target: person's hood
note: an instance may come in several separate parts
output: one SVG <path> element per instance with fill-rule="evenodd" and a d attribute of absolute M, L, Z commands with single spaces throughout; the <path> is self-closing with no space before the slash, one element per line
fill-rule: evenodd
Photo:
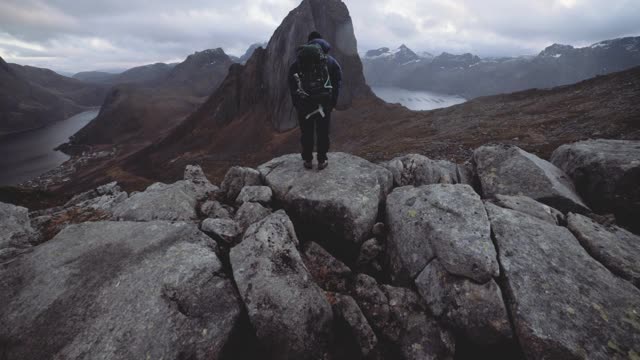
<path fill-rule="evenodd" d="M 308 42 L 308 44 L 319 44 L 325 53 L 326 55 L 331 50 L 331 46 L 326 40 L 319 38 L 318 39 L 314 39 Z"/>

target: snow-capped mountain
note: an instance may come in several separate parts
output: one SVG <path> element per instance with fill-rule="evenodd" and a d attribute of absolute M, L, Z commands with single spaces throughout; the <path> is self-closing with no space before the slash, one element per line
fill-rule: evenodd
<path fill-rule="evenodd" d="M 365 55 L 362 59 L 365 71 L 365 76 L 370 84 L 382 84 L 389 85 L 390 80 L 401 76 L 405 73 L 413 71 L 420 63 L 432 61 L 429 56 L 420 56 L 403 44 L 399 47 L 393 50 L 387 47 L 367 51 Z"/>
<path fill-rule="evenodd" d="M 628 37 L 598 42 L 590 46 L 577 48 L 570 45 L 554 44 L 547 47 L 536 56 L 489 58 L 483 59 L 470 53 L 459 55 L 445 53 L 431 58 L 417 55 L 411 51 L 414 56 L 410 62 L 405 61 L 397 54 L 408 54 L 406 47 L 393 50 L 386 48 L 370 51 L 363 59 L 365 74 L 368 83 L 373 86 L 394 86 L 407 89 L 433 91 L 461 95 L 468 98 L 510 92 L 532 88 L 546 88 L 574 83 L 595 76 L 623 70 L 640 65 L 640 37 Z"/>

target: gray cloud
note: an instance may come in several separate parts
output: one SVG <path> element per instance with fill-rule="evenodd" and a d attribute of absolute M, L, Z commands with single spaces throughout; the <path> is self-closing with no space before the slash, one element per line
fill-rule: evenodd
<path fill-rule="evenodd" d="M 211 0 L 156 0 L 152 2 L 144 0 L 1 0 L 0 5 L 0 55 L 8 61 L 69 71 L 122 68 L 161 61 L 180 61 L 192 52 L 222 46 L 228 53 L 239 55 L 252 43 L 268 40 L 279 23 L 301 0 L 237 0 L 233 1 Z M 636 0 L 534 0 L 415 0 L 348 0 L 360 51 L 383 46 L 395 47 L 403 43 L 417 51 L 462 53 L 471 52 L 484 56 L 532 54 L 555 42 L 583 45 L 610 38 L 640 34 L 640 2 Z"/>

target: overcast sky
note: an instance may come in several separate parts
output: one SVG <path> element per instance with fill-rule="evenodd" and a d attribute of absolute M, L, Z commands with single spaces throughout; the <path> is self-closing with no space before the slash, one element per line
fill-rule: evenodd
<path fill-rule="evenodd" d="M 100 69 L 118 69 L 156 62 L 179 62 L 192 52 L 221 46 L 228 54 L 241 55 L 250 44 L 267 40 L 289 11 L 299 4 L 300 0 L 9 0 L 0 0 L 0 54 L 6 61 L 51 68 L 58 71 L 71 72 Z M 427 51 L 437 54 L 443 51 L 454 53 L 472 52 L 481 56 L 503 56 L 535 54 L 554 42 L 583 46 L 602 40 L 631 35 L 640 35 L 640 0 L 370 0 L 346 0 L 353 20 L 360 53 L 381 46 L 396 47 L 403 43 L 416 51 Z"/>

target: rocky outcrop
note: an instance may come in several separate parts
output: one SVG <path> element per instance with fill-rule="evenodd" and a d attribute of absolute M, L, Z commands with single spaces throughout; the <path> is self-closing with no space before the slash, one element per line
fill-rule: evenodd
<path fill-rule="evenodd" d="M 220 188 L 223 195 L 229 202 L 235 201 L 243 188 L 247 186 L 258 186 L 263 184 L 260 178 L 260 173 L 254 169 L 245 167 L 235 166 L 229 169 L 226 174 Z"/>
<path fill-rule="evenodd" d="M 261 204 L 266 205 L 270 203 L 272 199 L 272 191 L 269 187 L 265 186 L 244 186 L 238 195 L 235 201 L 236 205 L 241 205 L 246 202 L 256 202 Z"/>
<path fill-rule="evenodd" d="M 387 224 L 389 228 L 388 243 L 388 256 L 392 280 L 405 284 L 419 274 L 431 260 L 437 257 L 448 272 L 483 283 L 498 275 L 498 266 L 495 249 L 490 237 L 490 226 L 480 197 L 467 185 L 436 184 L 417 187 L 408 186 L 397 188 L 388 196 L 386 208 Z"/>
<path fill-rule="evenodd" d="M 386 285 L 378 286 L 376 280 L 363 274 L 357 276 L 354 288 L 354 297 L 365 316 L 373 328 L 380 335 L 379 340 L 394 349 L 389 351 L 386 358 L 417 359 L 452 359 L 455 351 L 455 341 L 453 335 L 447 330 L 438 325 L 425 308 L 422 299 L 409 289 L 392 287 Z"/>
<path fill-rule="evenodd" d="M 433 259 L 425 268 L 416 279 L 416 286 L 431 312 L 452 328 L 464 334 L 466 338 L 475 343 L 484 344 L 507 343 L 512 337 L 512 331 L 507 312 L 503 300 L 501 291 L 496 282 L 492 279 L 483 284 L 478 284 L 466 278 L 453 275 L 446 271 L 438 259 Z"/>
<path fill-rule="evenodd" d="M 229 219 L 223 219 L 219 218 L 215 219 L 208 218 L 203 221 L 201 225 L 201 230 L 212 237 L 214 239 L 228 245 L 235 245 L 236 241 L 243 231 L 235 220 Z"/>
<path fill-rule="evenodd" d="M 411 285 L 415 278 L 415 285 L 433 314 L 450 327 L 464 334 L 473 342 L 483 344 L 506 342 L 512 337 L 511 328 L 500 290 L 494 279 L 499 273 L 497 255 L 490 236 L 490 225 L 481 199 L 469 185 L 436 184 L 417 187 L 406 186 L 395 189 L 387 198 L 387 222 L 389 229 L 387 254 L 392 280 L 398 283 Z"/>
<path fill-rule="evenodd" d="M 515 146 L 489 145 L 476 149 L 473 154 L 473 164 L 481 185 L 482 193 L 485 198 L 492 198 L 499 194 L 504 195 L 524 195 L 553 207 L 562 211 L 586 212 L 589 210 L 575 190 L 568 176 L 561 170 L 552 164 Z"/>
<path fill-rule="evenodd" d="M 323 291 L 314 283 L 297 250 L 298 240 L 290 220 L 283 211 L 278 211 L 250 227 L 245 234 L 241 243 L 230 250 L 230 260 L 235 280 L 258 338 L 268 352 L 265 356 L 275 359 L 303 359 L 322 358 L 327 351 L 328 339 L 332 316 L 332 311 Z"/>
<path fill-rule="evenodd" d="M 499 258 L 505 281 L 505 290 L 517 337 L 527 358 L 566 359 L 632 359 L 640 353 L 640 318 L 638 311 L 640 307 L 640 291 L 629 283 L 616 277 L 587 253 L 569 230 L 517 211 L 501 208 L 492 204 L 486 204 L 499 254 Z"/>
<path fill-rule="evenodd" d="M 197 220 L 196 208 L 198 200 L 193 183 L 183 180 L 172 184 L 156 183 L 148 187 L 142 192 L 134 193 L 125 201 L 117 205 L 113 210 L 114 219 L 134 221 L 166 220 L 175 221 L 180 221 Z"/>
<path fill-rule="evenodd" d="M 379 206 L 384 200 L 392 185 L 392 177 L 389 171 L 358 157 L 344 153 L 328 153 L 330 165 L 320 173 L 303 168 L 298 154 L 286 155 L 272 160 L 262 165 L 258 169 L 264 179 L 265 184 L 273 190 L 274 200 L 284 208 L 294 221 L 297 230 L 305 237 L 322 238 L 329 239 L 333 246 L 357 248 L 365 240 L 376 222 Z"/>
<path fill-rule="evenodd" d="M 229 219 L 231 218 L 230 209 L 226 207 L 219 202 L 214 200 L 207 200 L 201 205 L 200 210 L 201 214 L 210 218 L 214 218 Z"/>
<path fill-rule="evenodd" d="M 132 193 L 130 197 L 113 208 L 113 218 L 120 220 L 141 221 L 160 220 L 181 221 L 196 220 L 198 216 L 196 208 L 199 201 L 203 201 L 215 195 L 219 190 L 218 186 L 212 185 L 198 166 L 186 166 L 184 180 L 178 181 L 172 184 L 156 183 L 149 186 L 144 192 Z"/>
<path fill-rule="evenodd" d="M 446 184 L 456 184 L 460 183 L 472 185 L 472 176 L 466 167 L 444 160 L 432 160 L 425 156 L 417 154 L 411 154 L 402 156 L 381 164 L 393 174 L 394 186 L 403 186 L 410 185 L 417 186 L 441 183 Z"/>
<path fill-rule="evenodd" d="M 568 227 L 588 253 L 619 277 L 628 280 L 633 283 L 636 287 L 640 288 L 640 236 L 635 235 L 617 226 L 604 227 L 591 219 L 581 215 L 570 213 L 567 219 Z"/>
<path fill-rule="evenodd" d="M 551 162 L 566 172 L 573 181 L 578 192 L 597 213 L 614 213 L 619 223 L 630 226 L 635 232 L 640 232 L 640 226 L 637 221 L 640 216 L 640 156 L 640 141 L 612 140 L 599 139 L 578 142 L 561 146 L 552 153 Z"/>
<path fill-rule="evenodd" d="M 0 270 L 0 336 L 3 356 L 12 359 L 40 359 L 57 358 L 72 359 L 95 358 L 128 359 L 158 358 L 173 359 L 182 357 L 196 359 L 218 358 L 238 321 L 241 309 L 234 287 L 222 270 L 223 266 L 214 251 L 216 244 L 192 224 L 155 221 L 147 223 L 127 222 L 95 222 L 68 226 L 52 240 L 38 246 L 31 252 L 20 257 Z"/>
<path fill-rule="evenodd" d="M 266 208 L 258 203 L 250 202 L 246 202 L 241 205 L 237 211 L 234 218 L 238 223 L 243 233 L 250 225 L 259 221 L 271 214 L 272 211 L 270 209 Z"/>
<path fill-rule="evenodd" d="M 0 263 L 10 259 L 30 248 L 37 241 L 38 236 L 32 227 L 28 213 L 28 209 L 10 204 L 0 203 L 0 238 Z"/>
<path fill-rule="evenodd" d="M 529 215 L 548 222 L 555 225 L 561 224 L 565 222 L 565 216 L 559 211 L 551 207 L 534 200 L 528 197 L 520 195 L 512 196 L 498 194 L 493 201 L 498 205 L 502 207 L 518 211 Z"/>

